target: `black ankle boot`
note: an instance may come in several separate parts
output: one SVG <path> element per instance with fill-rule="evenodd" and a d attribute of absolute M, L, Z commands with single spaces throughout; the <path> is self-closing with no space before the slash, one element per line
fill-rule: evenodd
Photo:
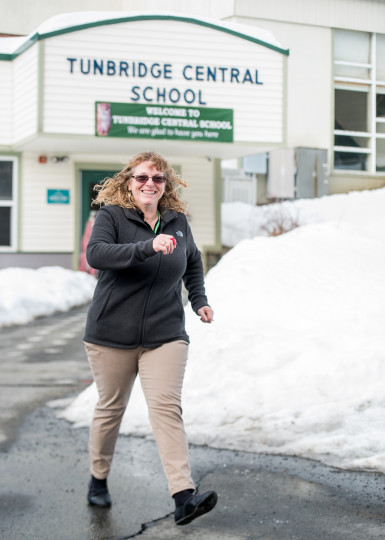
<path fill-rule="evenodd" d="M 176 506 L 175 513 L 175 521 L 177 525 L 185 525 L 200 516 L 212 510 L 215 506 L 217 502 L 217 494 L 213 491 L 208 491 L 201 495 L 195 494 L 191 494 L 190 496 L 183 504 Z"/>
<path fill-rule="evenodd" d="M 111 498 L 108 490 L 107 483 L 107 479 L 100 480 L 92 476 L 89 484 L 89 489 L 87 497 L 89 504 L 99 507 L 111 507 Z"/>

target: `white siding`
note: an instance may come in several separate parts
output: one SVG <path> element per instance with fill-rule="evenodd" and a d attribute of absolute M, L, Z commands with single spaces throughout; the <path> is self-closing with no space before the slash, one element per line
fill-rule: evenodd
<path fill-rule="evenodd" d="M 282 141 L 283 83 L 283 55 L 265 47 L 225 33 L 193 24 L 170 21 L 158 21 L 154 20 L 124 23 L 93 28 L 47 39 L 45 43 L 45 88 L 44 133 L 55 133 L 94 134 L 94 101 L 130 102 L 130 90 L 134 85 L 159 87 L 168 89 L 177 88 L 182 91 L 190 88 L 197 92 L 200 88 L 206 107 L 234 109 L 234 141 L 278 143 Z M 172 64 L 173 79 L 138 78 L 88 74 L 81 74 L 78 69 L 71 75 L 68 58 L 79 58 L 103 60 Z M 204 66 L 236 67 L 243 73 L 245 69 L 258 70 L 258 79 L 265 84 L 259 85 L 248 83 L 200 81 L 188 81 L 181 76 L 183 66 L 190 64 Z M 167 36 L 167 40 L 158 39 L 159 35 Z M 177 105 L 187 105 L 183 101 Z"/>
<path fill-rule="evenodd" d="M 327 28 L 253 19 L 248 19 L 243 22 L 270 30 L 278 40 L 290 45 L 290 55 L 288 59 L 287 90 L 287 147 L 302 146 L 320 148 L 329 148 L 331 140 L 331 123 L 333 116 L 331 101 L 332 95 L 332 30 Z"/>
<path fill-rule="evenodd" d="M 13 60 L 14 68 L 14 142 L 20 141 L 37 132 L 38 116 L 38 42 L 36 44 Z"/>
<path fill-rule="evenodd" d="M 13 66 L 12 62 L 4 61 L 0 61 L 0 120 L 0 145 L 10 145 L 12 141 L 12 121 L 13 105 L 12 101 L 13 85 Z"/>
<path fill-rule="evenodd" d="M 291 1 L 285 0 L 235 0 L 235 16 L 239 18 L 243 17 L 250 18 L 266 19 L 327 27 L 345 28 L 355 30 L 385 33 L 385 3 L 381 0 L 295 0 Z M 240 18 L 239 23 L 244 21 Z"/>
<path fill-rule="evenodd" d="M 21 252 L 71 252 L 75 250 L 75 239 L 80 237 L 80 233 L 75 231 L 76 215 L 78 211 L 80 185 L 75 175 L 75 163 L 92 163 L 96 168 L 107 169 L 121 162 L 122 169 L 129 157 L 125 158 L 109 155 L 77 154 L 71 155 L 67 163 L 55 163 L 38 164 L 38 153 L 25 153 L 22 160 L 23 182 L 21 193 Z M 206 159 L 165 156 L 171 164 L 180 167 L 182 175 L 190 186 L 182 192 L 183 199 L 187 202 L 191 218 L 190 223 L 196 243 L 200 249 L 215 243 L 215 232 L 213 163 Z M 47 204 L 47 189 L 70 189 L 70 204 Z"/>
<path fill-rule="evenodd" d="M 182 192 L 183 199 L 188 203 L 188 211 L 190 218 L 190 225 L 197 245 L 202 250 L 204 246 L 211 246 L 215 244 L 215 214 L 214 209 L 215 205 L 214 194 L 214 177 L 213 162 L 209 162 L 206 158 L 202 159 L 196 158 L 180 158 L 176 159 L 168 158 L 173 165 L 180 164 L 182 176 L 188 183 L 189 187 Z"/>
<path fill-rule="evenodd" d="M 74 183 L 73 162 L 56 164 L 50 163 L 38 164 L 38 154 L 24 153 L 22 161 L 23 181 L 21 192 L 21 251 L 28 252 L 71 252 L 74 248 Z M 47 189 L 70 189 L 70 204 L 47 204 L 47 193 Z"/>

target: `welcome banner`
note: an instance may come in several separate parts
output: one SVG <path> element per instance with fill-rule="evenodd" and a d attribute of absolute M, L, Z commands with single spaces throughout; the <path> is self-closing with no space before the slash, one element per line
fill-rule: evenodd
<path fill-rule="evenodd" d="M 233 142 L 233 109 L 209 108 L 139 104 L 95 102 L 95 135 L 105 137 L 123 137 L 205 141 L 229 143 Z"/>

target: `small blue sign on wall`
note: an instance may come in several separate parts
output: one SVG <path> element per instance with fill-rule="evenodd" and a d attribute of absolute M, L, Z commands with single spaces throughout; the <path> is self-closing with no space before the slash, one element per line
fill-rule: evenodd
<path fill-rule="evenodd" d="M 50 204 L 69 204 L 70 202 L 70 190 L 66 189 L 48 189 L 47 192 L 47 203 Z"/>

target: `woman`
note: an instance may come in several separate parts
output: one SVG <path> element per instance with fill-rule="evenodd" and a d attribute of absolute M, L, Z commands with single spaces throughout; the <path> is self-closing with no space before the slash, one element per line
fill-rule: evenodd
<path fill-rule="evenodd" d="M 134 381 L 138 372 L 148 407 L 150 420 L 171 494 L 175 501 L 175 520 L 178 525 L 183 525 L 214 508 L 218 496 L 213 490 L 198 496 L 192 479 L 181 409 L 181 393 L 189 340 L 184 323 L 184 311 L 181 295 L 182 279 L 187 289 L 192 307 L 204 323 L 212 323 L 213 313 L 205 294 L 201 256 L 195 244 L 184 212 L 185 206 L 178 194 L 178 186 L 187 186 L 160 155 L 152 152 L 145 152 L 134 156 L 123 170 L 97 187 L 99 191 L 96 202 L 104 205 L 98 212 L 87 249 L 87 259 L 90 266 L 99 270 L 99 279 L 88 314 L 84 342 L 99 394 L 90 431 L 91 480 L 89 485 L 88 500 L 90 504 L 102 507 L 111 506 L 107 480 L 121 421 L 128 402 Z"/>

